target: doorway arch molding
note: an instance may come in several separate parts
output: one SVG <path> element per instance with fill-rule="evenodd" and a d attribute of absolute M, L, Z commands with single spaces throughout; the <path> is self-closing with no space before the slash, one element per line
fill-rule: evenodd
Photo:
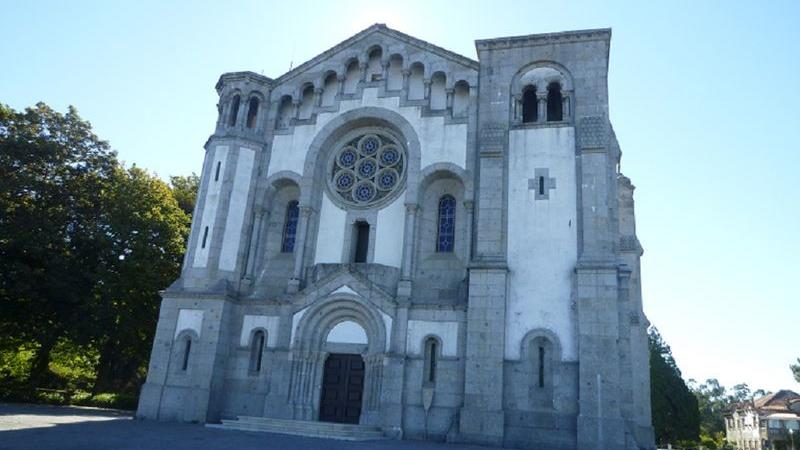
<path fill-rule="evenodd" d="M 367 355 L 371 355 L 385 352 L 388 332 L 381 315 L 376 307 L 365 303 L 360 297 L 350 294 L 340 294 L 315 303 L 308 309 L 298 323 L 292 348 L 302 353 L 321 351 L 326 338 L 331 329 L 338 324 L 345 321 L 353 321 L 363 328 L 367 336 Z"/>
<path fill-rule="evenodd" d="M 325 362 L 328 354 L 324 349 L 326 338 L 331 329 L 341 322 L 353 321 L 363 328 L 367 336 L 367 347 L 363 357 L 365 365 L 364 393 L 360 424 L 380 425 L 380 400 L 383 378 L 383 369 L 387 338 L 389 332 L 377 307 L 363 300 L 360 296 L 349 294 L 337 294 L 316 302 L 310 306 L 298 323 L 290 354 L 291 372 L 290 401 L 294 407 L 294 418 L 304 420 L 318 420 L 319 414 L 321 389 Z"/>

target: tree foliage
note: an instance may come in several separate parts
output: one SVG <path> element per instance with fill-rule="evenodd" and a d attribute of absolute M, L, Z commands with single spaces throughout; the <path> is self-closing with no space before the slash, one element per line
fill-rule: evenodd
<path fill-rule="evenodd" d="M 183 210 L 186 215 L 190 217 L 192 216 L 200 181 L 200 177 L 194 173 L 187 176 L 170 176 L 170 183 L 173 195 L 178 203 L 179 207 Z"/>
<path fill-rule="evenodd" d="M 797 359 L 797 364 L 795 365 L 790 365 L 790 369 L 792 372 L 796 381 L 800 384 L 800 358 Z"/>
<path fill-rule="evenodd" d="M 99 139 L 72 106 L 64 115 L 41 103 L 20 113 L 0 104 L 0 363 L 0 374 L 25 375 L 25 383 L 0 383 L 1 395 L 37 387 L 70 388 L 64 379 L 83 380 L 80 387 L 98 391 L 137 391 L 145 369 L 158 313 L 158 292 L 178 276 L 186 238 L 197 185 L 196 176 L 172 178 L 174 188 L 137 167 L 123 168 L 106 142 Z"/>
<path fill-rule="evenodd" d="M 658 331 L 655 327 L 651 327 L 648 333 L 649 341 L 651 377 L 651 401 L 654 427 L 657 443 L 664 444 L 699 440 L 700 422 L 697 400 L 691 392 L 682 378 L 681 373 L 672 355 L 670 347 L 666 344 Z"/>

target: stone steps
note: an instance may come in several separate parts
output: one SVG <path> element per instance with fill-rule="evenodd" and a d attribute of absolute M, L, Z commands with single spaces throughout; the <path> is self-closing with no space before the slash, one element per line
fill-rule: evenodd
<path fill-rule="evenodd" d="M 275 419 L 263 417 L 245 416 L 238 416 L 236 420 L 223 419 L 221 424 L 207 424 L 206 427 L 231 430 L 254 431 L 303 436 L 309 437 L 326 438 L 345 440 L 370 440 L 383 439 L 384 435 L 381 429 L 377 427 L 361 425 L 280 419 Z"/>

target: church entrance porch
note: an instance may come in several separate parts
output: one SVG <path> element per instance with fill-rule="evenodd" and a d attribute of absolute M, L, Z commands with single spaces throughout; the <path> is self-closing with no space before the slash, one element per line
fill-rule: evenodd
<path fill-rule="evenodd" d="M 359 355 L 336 353 L 331 353 L 325 361 L 321 396 L 319 421 L 358 424 L 361 413 L 362 405 L 365 369 L 364 359 Z"/>

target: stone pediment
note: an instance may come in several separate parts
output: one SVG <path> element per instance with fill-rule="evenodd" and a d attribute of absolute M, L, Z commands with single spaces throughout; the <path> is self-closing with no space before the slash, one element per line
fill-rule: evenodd
<path fill-rule="evenodd" d="M 406 50 L 406 56 L 422 53 L 426 53 L 462 67 L 467 70 L 478 71 L 480 66 L 477 61 L 393 29 L 389 28 L 384 24 L 375 24 L 334 46 L 278 77 L 274 80 L 273 84 L 277 85 L 291 82 L 303 73 L 316 71 L 329 60 L 343 56 L 350 57 L 349 52 L 354 56 L 363 56 L 368 47 L 380 42 L 386 43 L 388 53 L 393 53 L 393 44 L 402 44 Z"/>
<path fill-rule="evenodd" d="M 394 317 L 397 301 L 391 294 L 359 273 L 351 270 L 345 264 L 341 269 L 311 284 L 290 298 L 293 311 L 298 311 L 318 302 L 335 298 L 346 298 L 375 307 L 385 314 Z"/>

